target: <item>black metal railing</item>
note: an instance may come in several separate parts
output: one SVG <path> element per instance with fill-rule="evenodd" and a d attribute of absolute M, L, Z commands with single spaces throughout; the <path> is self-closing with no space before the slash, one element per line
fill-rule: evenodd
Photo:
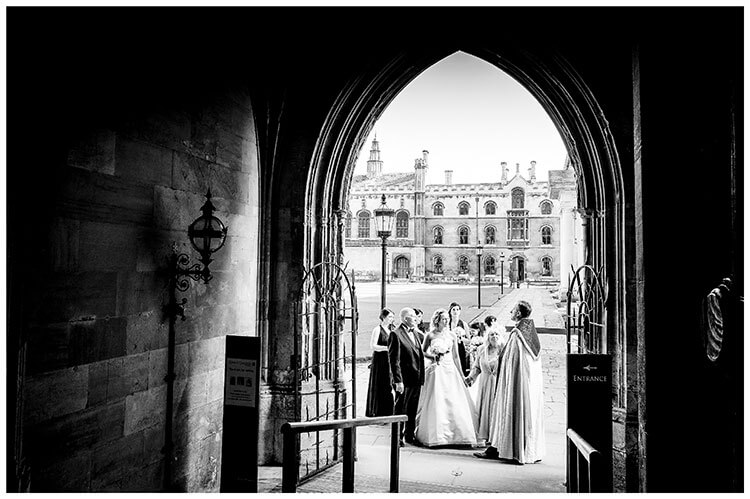
<path fill-rule="evenodd" d="M 390 492 L 398 492 L 400 447 L 399 443 L 400 425 L 408 419 L 406 415 L 389 416 L 306 422 L 287 422 L 280 428 L 283 435 L 283 447 L 282 492 L 295 492 L 298 484 L 299 462 L 297 448 L 297 438 L 300 433 L 315 432 L 330 430 L 343 430 L 343 469 L 342 492 L 354 492 L 355 427 L 368 426 L 391 423 L 390 476 Z"/>
<path fill-rule="evenodd" d="M 591 445 L 572 429 L 567 428 L 567 450 L 568 454 L 567 471 L 567 493 L 592 492 L 608 492 L 606 476 L 607 471 L 601 453 Z"/>

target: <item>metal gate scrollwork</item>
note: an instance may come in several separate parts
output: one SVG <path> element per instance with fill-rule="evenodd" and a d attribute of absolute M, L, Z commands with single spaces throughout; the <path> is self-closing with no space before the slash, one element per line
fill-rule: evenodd
<path fill-rule="evenodd" d="M 301 332 L 294 335 L 294 352 L 295 414 L 300 414 L 300 421 L 315 421 L 356 418 L 356 341 L 358 325 L 358 316 L 353 273 L 350 278 L 346 273 L 346 269 L 335 263 L 326 262 L 315 265 L 305 272 L 299 299 L 295 303 L 295 332 Z M 299 435 L 299 482 L 306 480 L 342 460 L 343 438 L 339 431 L 325 431 Z"/>
<path fill-rule="evenodd" d="M 569 276 L 567 296 L 567 352 L 582 354 L 601 354 L 606 353 L 606 312 L 607 288 L 603 266 L 598 271 L 589 265 L 583 265 L 576 270 L 571 266 L 572 277 Z"/>

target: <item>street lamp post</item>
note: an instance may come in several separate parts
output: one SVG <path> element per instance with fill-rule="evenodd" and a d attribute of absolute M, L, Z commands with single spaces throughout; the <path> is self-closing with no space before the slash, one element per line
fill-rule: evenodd
<path fill-rule="evenodd" d="M 478 292 L 477 299 L 477 304 L 478 302 L 477 308 L 480 309 L 481 307 L 481 258 L 483 250 L 482 246 L 478 242 L 476 249 L 478 268 L 477 285 L 478 283 L 477 294 Z"/>
<path fill-rule="evenodd" d="M 500 253 L 501 273 L 501 295 L 504 294 L 504 266 L 505 256 L 503 252 Z"/>
<path fill-rule="evenodd" d="M 381 205 L 374 211 L 376 222 L 377 233 L 381 240 L 381 309 L 386 308 L 386 271 L 386 255 L 387 239 L 391 233 L 391 226 L 394 214 L 394 210 L 390 209 L 386 204 L 386 197 L 383 193 L 381 200 Z"/>

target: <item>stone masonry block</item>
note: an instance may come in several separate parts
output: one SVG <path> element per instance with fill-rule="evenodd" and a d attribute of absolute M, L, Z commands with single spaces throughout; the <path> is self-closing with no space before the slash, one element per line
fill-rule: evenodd
<path fill-rule="evenodd" d="M 224 306 L 216 306 L 211 308 L 212 315 L 211 320 L 207 322 L 201 333 L 202 339 L 211 339 L 217 337 L 223 337 L 229 334 L 236 334 L 237 326 L 237 315 L 238 311 L 236 305 L 232 304 Z"/>
<path fill-rule="evenodd" d="M 117 278 L 117 315 L 128 316 L 148 312 L 160 313 L 163 307 L 167 302 L 167 276 L 159 272 L 120 272 Z"/>
<path fill-rule="evenodd" d="M 257 148 L 254 143 L 234 133 L 233 130 L 225 125 L 219 125 L 217 128 L 217 138 L 216 161 L 219 164 L 238 171 L 249 173 L 257 171 Z"/>
<path fill-rule="evenodd" d="M 122 492 L 159 492 L 163 490 L 164 466 L 164 462 L 156 462 L 143 467 L 131 474 L 124 477 L 122 481 Z"/>
<path fill-rule="evenodd" d="M 215 338 L 197 341 L 189 344 L 189 365 L 190 375 L 202 373 L 212 370 L 223 363 L 225 348 L 225 337 L 213 337 Z"/>
<path fill-rule="evenodd" d="M 175 382 L 174 395 L 175 419 L 179 419 L 179 415 L 196 407 L 207 404 L 207 375 L 204 373 L 187 378 L 187 380 L 179 380 Z"/>
<path fill-rule="evenodd" d="M 187 229 L 192 222 L 201 215 L 200 209 L 205 201 L 205 193 L 191 193 L 160 186 L 154 186 L 154 225 L 159 228 L 181 232 L 185 235 L 178 240 L 187 241 Z"/>
<path fill-rule="evenodd" d="M 216 366 L 219 368 L 207 372 L 208 381 L 207 392 L 208 402 L 221 401 L 223 404 L 225 385 L 224 387 L 225 379 L 225 366 L 222 358 L 221 366 Z"/>
<path fill-rule="evenodd" d="M 115 133 L 111 130 L 104 129 L 91 132 L 88 136 L 84 137 L 72 146 L 68 153 L 67 163 L 71 166 L 106 174 L 113 175 L 115 170 Z"/>
<path fill-rule="evenodd" d="M 204 158 L 199 157 L 185 152 L 176 152 L 174 158 L 174 169 L 173 182 L 171 187 L 177 190 L 186 191 L 205 194 L 210 186 L 212 187 L 211 181 L 212 177 L 212 164 Z M 215 195 L 213 188 L 212 195 Z"/>
<path fill-rule="evenodd" d="M 148 390 L 149 359 L 149 353 L 142 353 L 110 360 L 108 364 L 107 395 L 107 401 L 112 401 L 123 398 L 134 393 Z"/>
<path fill-rule="evenodd" d="M 146 226 L 151 225 L 153 213 L 153 186 L 133 183 L 131 180 L 72 168 L 65 171 L 65 178 L 60 187 L 57 209 L 60 215 L 72 219 L 89 220 L 113 223 L 130 223 Z"/>
<path fill-rule="evenodd" d="M 164 447 L 165 432 L 164 421 L 162 424 L 148 428 L 143 431 L 144 437 L 144 441 L 143 464 L 150 464 L 163 462 L 164 458 L 162 451 Z"/>
<path fill-rule="evenodd" d="M 180 344 L 176 345 L 175 352 L 175 358 L 174 362 L 175 366 L 175 372 L 177 379 L 186 379 L 189 375 L 189 344 Z"/>
<path fill-rule="evenodd" d="M 89 391 L 88 395 L 87 408 L 91 408 L 103 404 L 107 401 L 107 385 L 109 366 L 109 360 L 105 360 L 89 364 Z"/>
<path fill-rule="evenodd" d="M 200 441 L 213 435 L 218 434 L 221 430 L 223 422 L 223 401 L 214 401 L 213 403 L 196 406 L 188 411 L 179 414 L 175 419 L 174 433 L 175 435 L 175 446 L 179 448 L 184 448 L 190 445 L 191 443 Z"/>
<path fill-rule="evenodd" d="M 101 271 L 135 270 L 138 252 L 137 245 L 139 235 L 143 229 L 129 225 L 82 221 L 80 228 L 80 269 L 86 271 L 103 270 Z"/>
<path fill-rule="evenodd" d="M 182 142 L 189 139 L 191 131 L 190 117 L 187 113 L 174 109 L 168 109 L 164 108 L 144 116 L 133 117 L 117 129 L 119 135 L 128 138 L 150 143 L 167 148 L 176 150 L 181 147 Z"/>
<path fill-rule="evenodd" d="M 51 324 L 43 327 L 33 327 L 28 330 L 27 357 L 27 374 L 35 374 L 53 371 L 70 367 L 69 356 L 69 330 L 68 323 Z"/>
<path fill-rule="evenodd" d="M 34 290 L 40 294 L 35 306 L 29 313 L 37 323 L 56 323 L 83 318 L 114 316 L 116 304 L 117 274 L 112 272 L 83 272 L 74 274 L 53 274 L 37 285 Z"/>
<path fill-rule="evenodd" d="M 147 352 L 153 350 L 166 347 L 168 342 L 168 325 L 167 321 L 163 319 L 161 311 L 149 311 L 141 313 L 127 316 L 126 334 L 126 353 L 131 354 Z"/>
<path fill-rule="evenodd" d="M 92 490 L 99 490 L 103 486 L 122 479 L 129 474 L 135 472 L 143 465 L 144 436 L 142 431 L 113 441 L 94 450 L 92 454 Z"/>
<path fill-rule="evenodd" d="M 149 363 L 148 386 L 150 389 L 166 384 L 165 378 L 167 373 L 167 351 L 166 347 L 161 349 L 149 351 Z"/>
<path fill-rule="evenodd" d="M 71 368 L 30 377 L 25 382 L 25 402 L 24 409 L 26 424 L 32 424 L 79 411 L 86 407 L 89 389 L 88 382 L 89 371 L 87 366 Z"/>
<path fill-rule="evenodd" d="M 166 385 L 129 395 L 125 400 L 125 410 L 124 435 L 130 435 L 151 427 L 163 424 L 165 415 L 166 405 Z"/>
<path fill-rule="evenodd" d="M 51 263 L 51 270 L 54 272 L 76 272 L 80 270 L 79 264 L 80 260 L 79 248 L 80 244 L 79 238 L 80 232 L 80 221 L 73 219 L 60 217 L 55 219 L 50 230 L 48 248 L 50 252 Z"/>
<path fill-rule="evenodd" d="M 250 189 L 250 175 L 246 173 L 236 171 L 221 165 L 211 165 L 210 184 L 213 196 L 217 198 L 238 201 L 244 203 L 248 203 L 250 199 L 249 197 Z"/>
<path fill-rule="evenodd" d="M 90 490 L 91 480 L 91 451 L 83 451 L 67 458 L 56 461 L 44 468 L 32 468 L 31 484 L 33 492 L 53 492 L 57 493 L 64 492 L 86 492 Z"/>
<path fill-rule="evenodd" d="M 125 355 L 126 349 L 126 319 L 122 317 L 107 318 L 72 322 L 70 326 L 70 337 L 71 361 L 79 365 L 117 357 Z"/>
<path fill-rule="evenodd" d="M 25 433 L 28 437 L 28 454 L 35 467 L 43 468 L 81 452 L 89 450 L 95 445 L 100 446 L 121 437 L 123 433 L 123 423 L 126 406 L 122 403 L 100 406 L 59 417 L 25 428 Z"/>
<path fill-rule="evenodd" d="M 115 150 L 115 172 L 117 176 L 139 183 L 166 186 L 171 185 L 172 169 L 172 150 L 140 141 L 135 141 L 122 137 L 118 137 Z"/>

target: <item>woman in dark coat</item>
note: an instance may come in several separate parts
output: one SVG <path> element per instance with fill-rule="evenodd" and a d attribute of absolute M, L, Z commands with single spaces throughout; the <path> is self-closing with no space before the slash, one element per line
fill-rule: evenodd
<path fill-rule="evenodd" d="M 380 324 L 374 328 L 371 337 L 370 345 L 373 350 L 365 414 L 368 417 L 393 415 L 394 407 L 394 397 L 392 390 L 391 374 L 388 353 L 388 339 L 395 317 L 392 311 L 388 309 L 383 309 L 380 314 Z"/>

